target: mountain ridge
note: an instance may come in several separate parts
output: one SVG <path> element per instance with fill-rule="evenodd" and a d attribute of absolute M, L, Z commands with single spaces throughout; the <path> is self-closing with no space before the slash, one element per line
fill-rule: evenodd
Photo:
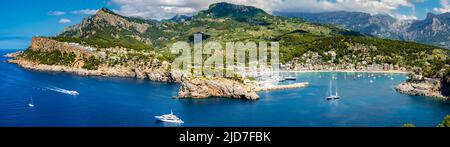
<path fill-rule="evenodd" d="M 341 26 L 348 29 L 383 38 L 399 40 L 410 41 L 437 46 L 450 49 L 450 38 L 448 37 L 450 34 L 450 13 L 446 13 L 438 14 L 428 13 L 426 18 L 422 20 L 400 20 L 387 15 L 373 15 L 362 12 L 356 12 L 339 11 L 335 12 L 307 13 L 284 13 L 278 12 L 277 15 L 289 17 L 296 17 L 322 24 L 331 24 Z"/>

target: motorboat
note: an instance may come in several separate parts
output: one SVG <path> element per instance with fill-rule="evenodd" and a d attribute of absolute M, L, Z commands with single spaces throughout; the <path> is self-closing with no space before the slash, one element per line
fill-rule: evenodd
<path fill-rule="evenodd" d="M 31 96 L 30 101 L 28 105 L 30 108 L 34 108 L 34 104 L 33 99 Z"/>
<path fill-rule="evenodd" d="M 80 94 L 76 91 L 67 91 L 68 94 L 75 96 L 79 95 Z"/>

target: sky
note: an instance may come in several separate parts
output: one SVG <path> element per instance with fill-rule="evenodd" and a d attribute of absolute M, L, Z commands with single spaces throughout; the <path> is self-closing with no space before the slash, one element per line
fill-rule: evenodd
<path fill-rule="evenodd" d="M 61 32 L 65 27 L 77 24 L 84 18 L 94 14 L 99 8 L 106 7 L 122 15 L 152 19 L 163 19 L 172 17 L 177 14 L 186 15 L 192 15 L 201 10 L 206 9 L 210 4 L 223 1 L 237 4 L 241 4 L 253 6 L 261 8 L 270 13 L 275 12 L 314 12 L 345 11 L 364 12 L 372 14 L 387 14 L 400 19 L 424 19 L 429 12 L 437 14 L 450 12 L 450 0 L 41 0 L 37 1 L 23 0 L 2 0 L 0 6 L 0 49 L 23 49 L 28 47 L 32 36 L 54 36 Z"/>

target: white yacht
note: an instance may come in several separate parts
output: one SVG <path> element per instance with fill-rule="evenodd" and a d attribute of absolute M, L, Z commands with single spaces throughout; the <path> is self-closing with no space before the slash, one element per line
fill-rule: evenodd
<path fill-rule="evenodd" d="M 34 108 L 34 104 L 33 99 L 31 96 L 30 101 L 28 105 L 30 108 Z"/>
<path fill-rule="evenodd" d="M 337 86 L 335 88 L 335 92 L 333 96 L 332 85 L 332 83 L 333 79 L 332 81 L 333 77 L 330 81 L 329 90 L 329 96 L 325 98 L 328 100 L 331 100 L 340 99 L 340 96 L 338 95 Z"/>
<path fill-rule="evenodd" d="M 170 114 L 167 114 L 159 116 L 155 116 L 155 120 L 156 119 L 159 121 L 173 123 L 184 123 L 181 119 L 174 115 L 172 111 Z"/>

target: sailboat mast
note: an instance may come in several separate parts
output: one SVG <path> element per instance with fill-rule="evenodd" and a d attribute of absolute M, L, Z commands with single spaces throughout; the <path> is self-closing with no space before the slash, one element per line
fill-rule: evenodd
<path fill-rule="evenodd" d="M 329 88 L 329 95 L 332 96 L 332 78 L 330 79 Z"/>
<path fill-rule="evenodd" d="M 337 85 L 336 87 L 335 96 L 338 96 Z"/>

